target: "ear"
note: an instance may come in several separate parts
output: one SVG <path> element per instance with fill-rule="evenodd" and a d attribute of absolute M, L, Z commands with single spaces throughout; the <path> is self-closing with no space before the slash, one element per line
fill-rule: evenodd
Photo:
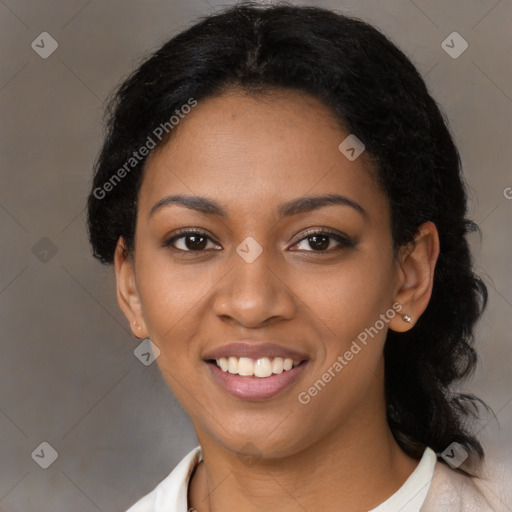
<path fill-rule="evenodd" d="M 438 232 L 434 223 L 429 221 L 421 225 L 414 241 L 401 248 L 398 258 L 398 273 L 397 290 L 394 299 L 403 306 L 399 313 L 389 323 L 389 328 L 398 332 L 404 332 L 412 328 L 427 306 L 431 297 L 434 277 L 434 272 L 440 249 Z M 410 323 L 404 320 L 402 315 L 408 315 L 411 319 Z"/>
<path fill-rule="evenodd" d="M 126 245 L 124 240 L 121 236 L 117 243 L 114 256 L 114 260 L 117 288 L 117 295 L 118 303 L 125 316 L 130 323 L 130 327 L 134 335 L 140 339 L 146 338 L 148 335 L 145 323 L 143 318 L 141 304 L 136 284 L 134 264 L 133 258 L 127 254 Z"/>

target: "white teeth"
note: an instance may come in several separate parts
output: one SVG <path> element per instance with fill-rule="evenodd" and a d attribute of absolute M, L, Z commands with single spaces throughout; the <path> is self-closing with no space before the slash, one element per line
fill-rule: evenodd
<path fill-rule="evenodd" d="M 233 357 L 229 357 L 228 360 L 228 372 L 234 374 L 238 374 L 238 358 Z"/>
<path fill-rule="evenodd" d="M 238 361 L 238 374 L 242 376 L 249 376 L 254 374 L 254 365 L 252 359 L 244 357 L 240 357 Z"/>
<path fill-rule="evenodd" d="M 284 362 L 283 358 L 277 357 L 273 359 L 272 364 L 272 372 L 275 374 L 281 374 L 284 368 Z"/>
<path fill-rule="evenodd" d="M 228 371 L 228 359 L 224 357 L 223 357 L 217 360 L 218 367 L 219 365 L 221 369 L 226 372 Z"/>
<path fill-rule="evenodd" d="M 275 358 L 264 357 L 256 360 L 246 357 L 236 358 L 238 357 L 223 357 L 216 360 L 216 365 L 220 367 L 222 371 L 243 376 L 252 376 L 264 378 L 290 370 L 300 364 L 300 361 L 295 361 L 290 358 L 275 357 Z"/>
<path fill-rule="evenodd" d="M 257 360 L 254 365 L 254 375 L 257 377 L 269 377 L 272 373 L 272 366 L 269 358 L 265 357 Z"/>

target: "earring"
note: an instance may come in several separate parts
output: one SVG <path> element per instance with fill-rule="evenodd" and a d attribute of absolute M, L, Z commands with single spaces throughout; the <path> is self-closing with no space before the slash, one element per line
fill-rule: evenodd
<path fill-rule="evenodd" d="M 408 315 L 403 313 L 402 318 L 405 322 L 410 323 L 412 322 L 412 318 Z"/>

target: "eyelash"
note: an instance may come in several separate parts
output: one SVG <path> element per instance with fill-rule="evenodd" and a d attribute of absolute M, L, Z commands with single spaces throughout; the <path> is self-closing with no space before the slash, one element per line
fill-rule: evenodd
<path fill-rule="evenodd" d="M 315 230 L 308 232 L 299 240 L 292 245 L 296 245 L 312 236 L 325 236 L 334 240 L 340 244 L 336 249 L 319 250 L 310 250 L 305 252 L 324 253 L 329 253 L 346 248 L 353 248 L 357 243 L 357 241 L 328 228 L 326 228 L 319 230 Z M 171 246 L 177 239 L 185 238 L 189 235 L 198 235 L 206 238 L 215 243 L 218 243 L 211 238 L 206 232 L 200 230 L 185 228 L 172 237 L 166 240 L 162 245 L 164 247 L 168 247 L 175 252 L 190 253 L 197 253 L 206 252 L 206 249 L 196 251 L 179 249 Z M 292 235 L 295 236 L 296 232 Z"/>

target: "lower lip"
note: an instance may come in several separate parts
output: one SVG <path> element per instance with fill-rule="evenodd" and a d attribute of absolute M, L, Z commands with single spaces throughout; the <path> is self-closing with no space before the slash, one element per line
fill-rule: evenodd
<path fill-rule="evenodd" d="M 291 369 L 278 374 L 274 374 L 266 378 L 254 377 L 245 377 L 222 371 L 215 363 L 206 363 L 213 378 L 226 392 L 235 397 L 240 399 L 252 401 L 269 399 L 275 397 L 293 384 L 299 377 L 305 369 L 307 362 L 304 362 Z"/>

